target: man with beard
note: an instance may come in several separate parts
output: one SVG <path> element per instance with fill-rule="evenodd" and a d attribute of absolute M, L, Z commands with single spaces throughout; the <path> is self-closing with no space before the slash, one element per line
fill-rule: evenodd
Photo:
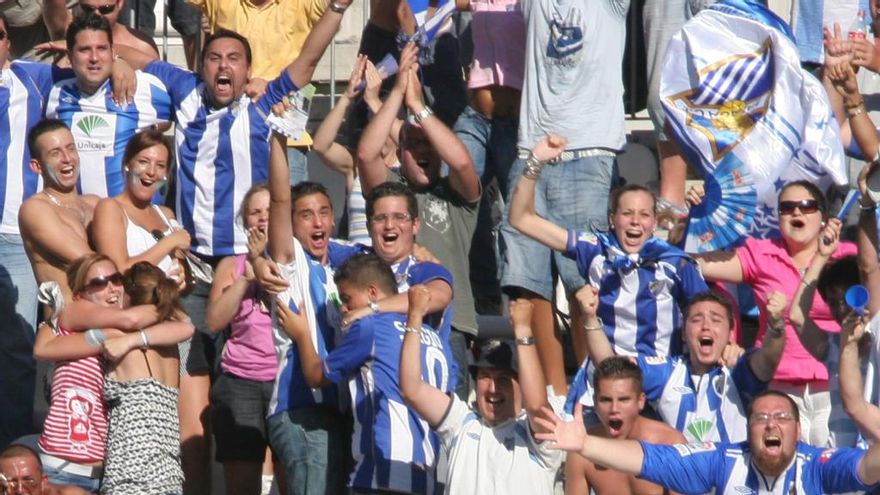
<path fill-rule="evenodd" d="M 639 440 L 663 444 L 671 444 L 687 442 L 682 434 L 664 423 L 640 416 L 640 412 L 645 404 L 645 395 L 642 389 L 642 372 L 628 357 L 616 356 L 605 359 L 595 369 L 595 410 L 600 422 L 588 430 L 589 434 L 605 438 Z M 662 487 L 627 474 L 605 468 L 575 454 L 569 454 L 565 463 L 566 493 L 572 495 L 594 492 L 598 495 L 608 494 L 647 495 L 665 493 Z"/>
<path fill-rule="evenodd" d="M 780 392 L 767 391 L 758 395 L 752 402 L 748 412 L 748 441 L 733 444 L 708 442 L 667 446 L 640 441 L 607 439 L 588 434 L 579 418 L 573 421 L 564 421 L 547 408 L 537 420 L 548 432 L 535 435 L 538 439 L 552 442 L 552 448 L 576 452 L 592 462 L 648 480 L 670 489 L 686 493 L 766 493 L 781 494 L 798 493 L 811 494 L 865 491 L 880 480 L 880 445 L 874 444 L 868 451 L 854 448 L 822 449 L 799 442 L 800 429 L 798 408 L 792 399 Z M 582 406 L 577 406 L 577 413 L 581 412 Z"/>

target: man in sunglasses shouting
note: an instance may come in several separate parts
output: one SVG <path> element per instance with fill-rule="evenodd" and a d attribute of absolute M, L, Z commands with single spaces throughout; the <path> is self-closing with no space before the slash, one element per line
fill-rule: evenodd
<path fill-rule="evenodd" d="M 748 441 L 728 444 L 710 442 L 673 445 L 658 445 L 630 440 L 614 440 L 587 435 L 577 413 L 574 421 L 563 421 L 546 407 L 538 421 L 549 433 L 537 433 L 536 439 L 552 442 L 551 448 L 576 452 L 595 463 L 651 481 L 673 491 L 684 493 L 744 493 L 801 494 L 842 493 L 864 491 L 880 481 L 880 445 L 875 444 L 867 451 L 853 448 L 825 449 L 814 447 L 798 441 L 801 434 L 798 407 L 792 399 L 780 392 L 766 391 L 755 397 L 748 411 Z"/>

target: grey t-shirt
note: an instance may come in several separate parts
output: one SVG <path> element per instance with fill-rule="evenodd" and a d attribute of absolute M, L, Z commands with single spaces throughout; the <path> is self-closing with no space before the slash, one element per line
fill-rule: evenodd
<path fill-rule="evenodd" d="M 416 238 L 417 242 L 426 248 L 439 259 L 441 264 L 450 271 L 453 277 L 453 301 L 455 305 L 452 325 L 456 330 L 472 335 L 477 335 L 476 313 L 469 275 L 469 262 L 468 255 L 476 224 L 479 200 L 469 204 L 450 188 L 448 178 L 442 178 L 429 190 L 415 192 L 418 203 L 421 226 Z"/>
<path fill-rule="evenodd" d="M 520 116 L 518 147 L 529 150 L 548 133 L 560 134 L 568 140 L 568 149 L 597 148 L 620 150 L 625 143 L 622 71 L 622 61 L 625 44 L 625 22 L 630 0 L 520 0 L 520 6 L 527 23 L 526 79 L 524 83 Z"/>

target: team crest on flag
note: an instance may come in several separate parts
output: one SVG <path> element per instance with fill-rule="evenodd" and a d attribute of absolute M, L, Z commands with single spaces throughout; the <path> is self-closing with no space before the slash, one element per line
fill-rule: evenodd
<path fill-rule="evenodd" d="M 702 204 L 692 209 L 685 244 L 686 252 L 700 252 L 731 247 L 745 236 L 767 237 L 778 233 L 776 206 L 778 193 L 785 184 L 797 180 L 807 180 L 824 189 L 833 183 L 845 184 L 847 177 L 839 129 L 824 89 L 819 81 L 800 67 L 799 55 L 788 26 L 764 6 L 750 0 L 722 0 L 705 9 L 686 23 L 670 42 L 664 62 L 660 93 L 668 124 L 686 160 L 704 175 L 706 194 Z"/>

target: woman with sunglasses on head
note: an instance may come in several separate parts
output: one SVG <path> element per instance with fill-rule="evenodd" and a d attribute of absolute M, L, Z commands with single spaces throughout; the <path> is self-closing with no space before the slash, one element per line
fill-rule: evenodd
<path fill-rule="evenodd" d="M 837 218 L 828 218 L 826 200 L 823 193 L 814 185 L 803 180 L 785 184 L 778 197 L 778 206 L 780 238 L 770 239 L 747 238 L 744 244 L 732 251 L 716 251 L 696 256 L 705 280 L 734 283 L 745 283 L 751 286 L 760 311 L 759 326 L 756 345 L 760 346 L 767 326 L 766 305 L 771 291 L 779 291 L 792 301 L 806 270 L 819 251 L 819 244 L 831 238 L 830 230 L 839 231 L 841 225 Z M 786 346 L 770 388 L 787 393 L 797 402 L 800 410 L 802 439 L 811 445 L 825 446 L 828 438 L 828 417 L 831 409 L 827 368 L 805 349 L 789 319 L 789 313 L 786 309 Z M 840 328 L 833 318 L 829 307 L 821 297 L 815 297 L 809 316 L 822 330 L 839 333 Z M 831 258 L 837 258 L 857 253 L 855 244 L 841 241 Z M 691 203 L 700 202 L 700 193 L 688 192 Z"/>
<path fill-rule="evenodd" d="M 166 331 L 173 341 L 163 341 L 164 347 L 152 346 L 146 333 L 130 334 L 105 341 L 102 350 L 108 362 L 104 396 L 108 411 L 109 425 L 105 471 L 101 491 L 106 494 L 149 493 L 180 494 L 183 489 L 183 474 L 180 461 L 180 434 L 177 406 L 179 375 L 177 343 L 191 337 L 194 328 L 180 307 L 177 282 L 166 276 L 162 270 L 147 262 L 138 262 L 126 271 L 122 282 L 128 305 L 155 305 L 159 321 L 165 323 Z"/>
<path fill-rule="evenodd" d="M 205 315 L 206 325 L 211 332 L 220 332 L 229 327 L 229 334 L 220 361 L 221 373 L 214 382 L 211 392 L 211 417 L 216 443 L 216 460 L 223 464 L 227 493 L 260 495 L 262 479 L 269 482 L 272 471 L 272 462 L 269 449 L 266 419 L 277 370 L 277 359 L 273 340 L 270 314 L 271 298 L 256 282 L 252 265 L 245 254 L 224 257 L 217 266 Z M 251 256 L 260 256 L 266 248 L 269 215 L 270 193 L 267 185 L 261 184 L 252 187 L 244 197 L 238 214 L 247 232 Z"/>
<path fill-rule="evenodd" d="M 96 493 L 102 479 L 107 427 L 106 407 L 103 398 L 104 373 L 102 360 L 98 357 L 107 341 L 118 338 L 133 338 L 151 345 L 167 345 L 176 342 L 173 328 L 169 336 L 167 325 L 159 324 L 156 305 L 144 305 L 123 309 L 124 291 L 122 285 L 123 278 L 112 261 L 104 255 L 92 254 L 75 260 L 66 271 L 73 297 L 57 315 L 55 333 L 46 322 L 40 327 L 34 346 L 35 359 L 56 362 L 49 411 L 39 443 L 44 470 L 52 483 L 75 485 Z"/>
<path fill-rule="evenodd" d="M 175 222 L 174 214 L 169 208 L 153 204 L 153 199 L 168 179 L 171 152 L 163 136 L 159 131 L 147 130 L 135 135 L 127 144 L 123 159 L 124 172 L 126 179 L 125 189 L 117 197 L 102 199 L 96 207 L 91 229 L 91 237 L 97 251 L 109 257 L 123 270 L 142 260 L 160 267 L 167 275 L 180 281 L 181 287 L 185 282 L 183 253 L 190 248 L 190 235 Z M 209 365 L 205 357 L 201 333 L 195 332 L 193 337 L 180 345 L 180 421 L 185 469 L 201 472 L 201 467 L 207 460 L 208 446 L 204 419 L 209 403 Z"/>

